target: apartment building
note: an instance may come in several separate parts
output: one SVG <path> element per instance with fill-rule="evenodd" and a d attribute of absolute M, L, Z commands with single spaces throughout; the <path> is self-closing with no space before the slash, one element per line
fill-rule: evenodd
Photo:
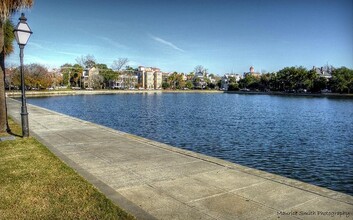
<path fill-rule="evenodd" d="M 159 68 L 138 66 L 138 79 L 139 83 L 143 89 L 161 89 L 162 87 L 162 82 L 163 78 L 162 77 L 162 73 Z"/>

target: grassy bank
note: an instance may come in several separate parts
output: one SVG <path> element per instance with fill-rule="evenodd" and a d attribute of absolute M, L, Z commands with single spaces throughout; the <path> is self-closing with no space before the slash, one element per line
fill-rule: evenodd
<path fill-rule="evenodd" d="M 32 137 L 24 138 L 17 137 L 16 140 L 0 142 L 0 219 L 135 219 L 133 217 L 116 206 L 101 193 L 73 170 L 62 162 L 45 147 Z M 21 135 L 21 128 L 11 120 L 10 125 L 12 132 L 16 135 Z M 0 136 L 5 136 L 5 134 L 0 134 Z"/>

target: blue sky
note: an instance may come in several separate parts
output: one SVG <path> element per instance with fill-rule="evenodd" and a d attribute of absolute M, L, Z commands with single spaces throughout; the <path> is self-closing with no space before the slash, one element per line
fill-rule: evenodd
<path fill-rule="evenodd" d="M 36 0 L 33 9 L 24 11 L 33 33 L 25 50 L 25 63 L 41 63 L 51 68 L 58 67 L 65 63 L 75 63 L 78 56 L 90 54 L 95 56 L 97 62 L 110 65 L 114 60 L 124 56 L 130 60 L 129 65 L 136 67 L 140 65 L 158 67 L 163 71 L 191 72 L 196 65 L 204 65 L 211 73 L 222 74 L 230 72 L 242 73 L 248 71 L 250 66 L 254 66 L 256 71 L 276 71 L 287 66 L 303 66 L 307 68 L 329 64 L 337 67 L 345 66 L 353 69 L 353 0 L 249 0 L 245 1 L 227 0 L 176 0 L 172 1 L 144 0 L 119 0 L 81 1 L 64 0 L 58 1 Z M 19 63 L 18 50 L 6 60 L 9 65 Z M 12 20 L 17 23 L 19 14 L 15 14 Z"/>

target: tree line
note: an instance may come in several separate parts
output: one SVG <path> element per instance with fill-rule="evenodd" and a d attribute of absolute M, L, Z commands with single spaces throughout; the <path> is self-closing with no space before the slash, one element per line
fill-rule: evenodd
<path fill-rule="evenodd" d="M 88 86 L 94 89 L 100 89 L 109 88 L 110 82 L 119 80 L 119 78 L 122 74 L 126 74 L 130 73 L 135 70 L 127 65 L 129 61 L 128 58 L 119 58 L 114 60 L 110 68 L 106 64 L 98 63 L 93 55 L 87 55 L 76 58 L 76 64 L 65 64 L 60 67 L 60 72 L 63 78 L 62 81 L 62 85 L 65 85 L 69 87 L 79 87 L 83 88 L 85 87 L 84 83 L 87 83 Z M 89 76 L 84 80 L 83 73 L 85 71 L 89 71 L 92 67 L 96 68 L 98 74 L 93 74 Z"/>
<path fill-rule="evenodd" d="M 235 78 L 229 77 L 228 91 L 237 91 L 243 89 L 248 89 L 252 91 L 261 91 L 266 92 L 270 91 L 289 92 L 306 92 L 317 93 L 323 91 L 331 91 L 337 93 L 353 93 L 353 70 L 345 67 L 335 68 L 331 66 L 327 66 L 323 69 L 330 74 L 325 77 L 313 69 L 308 70 L 303 67 L 286 67 L 276 72 L 256 75 L 247 74 L 237 82 Z M 94 87 L 94 89 L 104 89 L 108 88 L 111 81 L 118 80 L 122 74 L 129 75 L 136 75 L 137 70 L 127 65 L 129 61 L 127 58 L 120 58 L 114 61 L 110 69 L 106 64 L 97 63 L 92 55 L 89 55 L 76 58 L 77 64 L 65 64 L 60 67 L 59 75 L 57 72 L 50 72 L 45 66 L 38 64 L 24 65 L 25 83 L 28 89 L 45 89 L 51 87 L 63 86 L 68 87 L 79 87 L 84 88 L 82 75 L 85 69 L 95 67 L 99 73 L 93 77 L 88 79 Z M 197 85 L 201 79 L 204 84 L 203 89 L 217 89 L 221 88 L 222 78 L 216 74 L 207 74 L 207 69 L 201 70 L 205 73 L 205 77 L 199 78 L 194 76 L 198 68 L 194 68 L 196 69 L 188 74 L 175 72 L 170 74 L 163 79 L 162 88 L 175 90 L 182 89 L 198 89 Z M 20 89 L 20 75 L 19 68 L 8 68 L 5 83 L 7 89 Z M 136 89 L 140 85 L 136 83 Z"/>
<path fill-rule="evenodd" d="M 339 93 L 349 93 L 353 92 L 353 70 L 345 67 L 335 68 L 331 66 L 326 66 L 323 70 L 330 74 L 324 76 L 315 69 L 308 70 L 303 67 L 286 67 L 274 73 L 266 73 L 259 76 L 248 74 L 243 78 L 237 82 L 233 79 L 229 86 L 229 89 L 234 91 L 245 88 L 257 91 L 271 91 L 294 92 L 306 92 L 317 93 L 324 90 Z"/>
<path fill-rule="evenodd" d="M 128 62 L 128 58 L 120 58 L 114 61 L 111 68 L 104 64 L 97 63 L 93 55 L 87 55 L 76 58 L 76 64 L 71 64 L 67 63 L 61 66 L 59 70 L 49 71 L 48 68 L 43 65 L 35 63 L 34 64 L 24 65 L 25 84 L 27 90 L 41 90 L 53 87 L 79 87 L 84 88 L 83 72 L 93 67 L 97 69 L 98 74 L 90 77 L 85 81 L 91 85 L 96 85 L 94 89 L 101 89 L 107 87 L 107 86 L 111 80 L 117 80 L 122 73 L 131 72 L 133 69 L 127 65 L 124 70 L 123 68 Z M 14 89 L 20 89 L 21 83 L 20 69 L 16 67 L 6 68 L 5 88 L 9 90 Z"/>
<path fill-rule="evenodd" d="M 38 64 L 30 64 L 28 65 L 24 65 L 24 69 L 25 81 L 26 90 L 41 90 L 46 89 L 53 86 L 61 86 L 63 78 L 60 74 L 55 74 L 54 72 L 50 72 L 45 66 Z M 6 68 L 5 88 L 9 90 L 20 89 L 21 83 L 21 77 L 19 68 Z"/>

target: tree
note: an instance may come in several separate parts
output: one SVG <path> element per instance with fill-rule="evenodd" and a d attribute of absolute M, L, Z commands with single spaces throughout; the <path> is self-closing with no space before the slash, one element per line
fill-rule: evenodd
<path fill-rule="evenodd" d="M 6 22 L 13 13 L 23 8 L 28 8 L 32 6 L 33 2 L 32 0 L 2 0 L 0 4 L 0 132 L 4 132 L 6 129 L 9 130 L 9 128 L 7 125 L 7 112 L 6 108 L 5 87 L 5 50 L 4 46 L 5 42 L 5 26 Z"/>
<path fill-rule="evenodd" d="M 194 69 L 194 72 L 197 73 L 202 72 L 200 73 L 204 73 L 208 70 L 206 69 L 201 65 L 197 65 Z"/>
<path fill-rule="evenodd" d="M 309 74 L 307 70 L 303 67 L 285 67 L 285 68 L 277 72 L 277 79 L 280 85 L 279 86 L 281 90 L 292 90 L 301 88 L 306 87 L 309 89 L 312 87 L 312 83 L 314 79 L 315 75 L 312 75 L 312 73 Z"/>
<path fill-rule="evenodd" d="M 270 86 L 271 74 L 267 73 L 266 74 L 262 74 L 260 78 L 260 90 L 265 91 L 266 89 L 270 89 Z"/>
<path fill-rule="evenodd" d="M 229 77 L 229 83 L 237 83 L 236 78 L 234 77 Z"/>
<path fill-rule="evenodd" d="M 319 92 L 324 89 L 327 89 L 328 85 L 328 80 L 326 78 L 322 77 L 318 77 L 314 80 L 313 84 L 313 88 L 312 86 L 311 92 Z"/>
<path fill-rule="evenodd" d="M 111 68 L 116 71 L 118 72 L 121 71 L 122 67 L 127 65 L 129 61 L 128 58 L 118 58 L 118 60 L 114 60 L 112 65 Z"/>
<path fill-rule="evenodd" d="M 14 24 L 9 20 L 8 19 L 5 23 L 4 28 L 4 49 L 5 57 L 9 55 L 14 51 L 13 42 L 15 39 L 14 33 L 13 32 L 14 28 Z"/>
<path fill-rule="evenodd" d="M 259 86 L 260 79 L 259 78 L 252 75 L 247 75 L 239 81 L 239 87 L 242 88 L 246 88 L 257 89 Z"/>
<path fill-rule="evenodd" d="M 334 70 L 332 74 L 333 75 L 332 80 L 332 86 L 333 90 L 341 93 L 347 91 L 349 94 L 352 89 L 353 91 L 353 70 L 349 69 L 345 67 L 341 67 Z"/>
<path fill-rule="evenodd" d="M 81 57 L 77 57 L 76 60 L 77 64 L 78 64 L 82 67 L 87 68 L 91 68 L 95 66 L 96 62 L 96 60 L 93 55 L 89 55 L 89 54 L 85 56 L 82 55 Z"/>
<path fill-rule="evenodd" d="M 83 67 L 78 64 L 74 64 L 73 68 L 72 69 L 72 80 L 73 84 L 77 87 L 81 85 L 82 84 L 81 80 L 82 80 Z"/>
<path fill-rule="evenodd" d="M 177 72 L 172 73 L 174 74 L 169 75 L 167 81 L 168 79 L 168 84 L 173 88 L 171 89 L 176 89 L 178 79 Z"/>
<path fill-rule="evenodd" d="M 228 91 L 235 91 L 239 90 L 239 86 L 238 83 L 234 82 L 236 83 L 233 82 L 229 84 Z"/>
<path fill-rule="evenodd" d="M 44 89 L 52 86 L 53 81 L 55 77 L 53 77 L 53 74 L 49 73 L 46 67 L 43 66 L 39 64 L 31 64 L 29 65 L 24 65 L 23 70 L 24 70 L 25 80 L 25 84 L 27 89 Z M 21 77 L 19 68 L 15 68 L 10 71 L 11 77 L 8 73 L 6 77 L 10 77 L 13 84 L 14 85 L 20 87 L 21 85 Z"/>
<path fill-rule="evenodd" d="M 194 87 L 193 82 L 190 80 L 188 80 L 187 82 L 186 80 L 185 87 L 189 89 L 193 89 Z"/>
<path fill-rule="evenodd" d="M 69 64 L 67 63 L 65 64 L 60 67 L 60 71 L 63 77 L 63 85 L 65 85 L 69 86 L 70 84 L 71 72 L 73 67 L 72 64 Z"/>
<path fill-rule="evenodd" d="M 14 66 L 11 66 L 6 68 L 6 79 L 5 77 L 6 84 L 9 88 L 9 89 L 13 87 L 18 88 L 19 88 L 21 83 L 20 80 L 21 80 L 20 77 L 19 68 Z"/>
<path fill-rule="evenodd" d="M 14 51 L 13 42 L 15 38 L 14 33 L 13 34 L 14 27 L 13 23 L 9 20 L 8 19 L 5 23 L 4 28 L 4 59 Z M 8 77 L 7 69 L 6 67 L 4 72 L 5 78 L 5 89 L 7 84 L 10 89 L 12 81 L 11 78 L 12 77 Z"/>
<path fill-rule="evenodd" d="M 303 73 L 302 74 L 302 78 L 301 87 L 303 87 L 308 90 L 312 91 L 314 90 L 314 86 L 315 80 L 317 83 L 318 76 L 315 70 L 310 70 Z"/>
<path fill-rule="evenodd" d="M 162 84 L 162 88 L 165 89 L 169 88 L 170 86 L 171 85 L 167 82 L 163 82 Z"/>
<path fill-rule="evenodd" d="M 29 65 L 25 65 L 24 68 L 24 74 L 26 75 L 25 82 L 26 87 L 31 88 L 41 89 L 45 89 L 52 86 L 52 78 L 47 69 L 47 68 L 39 64 L 31 64 Z"/>
<path fill-rule="evenodd" d="M 83 67 L 78 64 L 74 64 L 74 65 L 66 63 L 60 67 L 60 71 L 63 77 L 62 76 L 62 81 L 63 85 L 67 85 L 68 87 L 73 86 L 77 86 L 75 87 L 81 86 L 82 82 L 81 81 L 82 79 Z"/>
<path fill-rule="evenodd" d="M 74 65 L 66 63 L 60 67 L 60 71 L 63 76 L 63 78 L 62 80 L 64 85 L 71 86 L 79 86 L 82 84 L 81 79 L 82 81 L 82 77 L 83 67 L 78 64 L 74 64 Z"/>
<path fill-rule="evenodd" d="M 174 73 L 169 76 L 168 75 L 167 81 L 168 79 L 168 83 L 172 88 L 173 89 L 181 89 L 185 87 L 185 80 L 183 78 L 184 75 L 183 74 L 179 74 L 176 72 L 174 72 Z"/>
<path fill-rule="evenodd" d="M 103 76 L 102 76 L 98 74 L 91 74 L 93 75 L 89 76 L 88 81 L 88 86 L 91 88 L 96 89 L 100 89 L 102 88 L 102 84 L 104 81 L 104 80 Z"/>
<path fill-rule="evenodd" d="M 180 89 L 181 89 L 185 88 L 186 84 L 185 80 L 184 79 L 182 74 L 179 74 L 177 80 L 178 80 L 177 84 L 177 88 Z"/>
<path fill-rule="evenodd" d="M 12 71 L 7 68 L 6 69 L 5 84 L 5 89 L 7 89 L 11 90 L 11 88 L 13 85 L 13 71 Z"/>
<path fill-rule="evenodd" d="M 61 76 L 62 75 L 56 72 L 52 72 L 50 73 L 49 73 L 52 80 L 52 83 L 51 87 L 55 87 L 54 88 L 61 85 L 63 81 L 63 77 Z"/>
<path fill-rule="evenodd" d="M 185 76 L 187 76 L 187 80 L 191 80 L 194 79 L 195 76 L 194 72 L 190 72 L 190 73 Z"/>
<path fill-rule="evenodd" d="M 112 69 L 108 68 L 106 64 L 96 64 L 96 68 L 98 68 L 99 72 L 99 76 L 100 74 L 103 78 L 103 81 L 105 85 L 105 86 L 109 86 L 109 82 L 113 80 L 117 80 L 119 75 L 117 74 L 119 73 L 114 72 Z"/>
<path fill-rule="evenodd" d="M 132 67 L 127 65 L 125 68 L 126 71 L 130 72 L 134 72 L 136 70 Z"/>

